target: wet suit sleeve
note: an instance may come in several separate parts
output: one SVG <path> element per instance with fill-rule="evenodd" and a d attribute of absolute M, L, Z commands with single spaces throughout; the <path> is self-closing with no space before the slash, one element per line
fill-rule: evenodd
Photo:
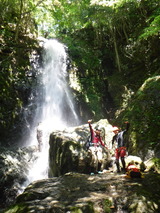
<path fill-rule="evenodd" d="M 126 128 L 123 132 L 123 135 L 128 132 L 130 125 L 130 123 L 126 123 Z"/>
<path fill-rule="evenodd" d="M 130 123 L 127 123 L 126 126 L 126 133 L 129 129 L 130 125 Z"/>
<path fill-rule="evenodd" d="M 123 146 L 128 143 L 127 142 L 127 141 L 125 137 L 124 138 L 124 134 L 125 136 L 128 131 L 130 126 L 130 123 L 126 123 L 126 128 L 123 132 L 122 142 Z"/>
<path fill-rule="evenodd" d="M 114 135 L 112 139 L 112 145 L 113 145 L 116 139 L 117 135 Z"/>

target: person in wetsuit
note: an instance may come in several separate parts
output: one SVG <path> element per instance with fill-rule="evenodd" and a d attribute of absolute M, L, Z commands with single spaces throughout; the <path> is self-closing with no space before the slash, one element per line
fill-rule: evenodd
<path fill-rule="evenodd" d="M 123 130 L 121 130 L 117 127 L 113 127 L 113 131 L 115 135 L 113 136 L 112 141 L 112 147 L 115 142 L 117 147 L 115 151 L 115 155 L 116 161 L 115 161 L 117 168 L 117 172 L 120 172 L 120 166 L 119 161 L 120 157 L 121 159 L 122 164 L 124 173 L 126 169 L 125 159 L 124 158 L 126 154 L 126 149 L 124 137 L 128 130 L 130 125 L 129 122 L 125 122 L 126 124 L 126 129 L 122 131 Z"/>
<path fill-rule="evenodd" d="M 106 148 L 107 148 L 102 140 L 102 138 L 100 134 L 101 132 L 101 130 L 97 128 L 95 131 L 93 129 L 91 124 L 92 120 L 88 120 L 89 127 L 90 129 L 91 137 L 91 141 L 93 146 L 97 146 L 101 145 Z"/>
<path fill-rule="evenodd" d="M 90 168 L 93 173 L 99 173 L 103 171 L 104 168 L 105 170 L 105 163 L 104 154 L 105 152 L 106 153 L 108 149 L 107 148 L 105 144 L 102 140 L 101 133 L 101 129 L 96 128 L 94 131 L 91 124 L 92 120 L 88 120 L 88 122 L 90 130 L 90 142 L 87 148 L 88 148 L 88 150 L 91 155 L 91 159 Z M 105 157 L 108 156 L 105 153 L 105 156 Z"/>

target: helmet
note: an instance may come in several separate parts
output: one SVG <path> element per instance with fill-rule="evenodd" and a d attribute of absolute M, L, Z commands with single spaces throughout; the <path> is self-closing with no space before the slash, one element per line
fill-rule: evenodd
<path fill-rule="evenodd" d="M 118 127 L 114 126 L 112 129 L 113 133 L 115 131 L 119 131 L 120 129 Z"/>

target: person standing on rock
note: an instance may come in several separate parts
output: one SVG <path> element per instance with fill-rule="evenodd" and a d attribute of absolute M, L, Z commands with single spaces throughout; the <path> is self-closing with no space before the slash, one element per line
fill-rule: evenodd
<path fill-rule="evenodd" d="M 91 124 L 92 120 L 88 120 L 89 128 L 90 128 L 91 138 L 91 142 L 93 146 L 97 146 L 101 145 L 106 148 L 107 148 L 102 140 L 102 138 L 100 134 L 101 134 L 101 130 L 97 128 L 96 128 L 95 132 L 93 129 Z"/>
<path fill-rule="evenodd" d="M 122 130 L 117 127 L 113 127 L 113 130 L 112 130 L 114 133 L 115 134 L 112 139 L 112 147 L 115 142 L 116 142 L 116 147 L 117 147 L 115 151 L 115 155 L 116 161 L 115 161 L 117 168 L 117 172 L 120 172 L 120 169 L 119 158 L 121 158 L 121 160 L 123 168 L 122 168 L 124 173 L 126 170 L 125 157 L 126 153 L 126 149 L 124 137 L 128 130 L 130 125 L 129 122 L 125 122 L 126 126 L 126 129 L 122 131 Z"/>
<path fill-rule="evenodd" d="M 105 170 L 106 162 L 104 158 L 104 153 L 108 152 L 108 150 L 105 144 L 102 140 L 101 134 L 101 130 L 97 128 L 94 131 L 91 124 L 92 120 L 88 120 L 89 127 L 90 129 L 91 136 L 89 147 L 88 145 L 88 150 L 91 155 L 91 163 L 90 161 L 91 171 L 94 173 L 101 173 L 104 168 Z M 105 156 L 106 158 L 106 153 Z"/>
<path fill-rule="evenodd" d="M 43 139 L 43 132 L 42 123 L 40 122 L 37 127 L 37 135 L 38 147 L 38 151 L 41 152 L 42 151 Z"/>

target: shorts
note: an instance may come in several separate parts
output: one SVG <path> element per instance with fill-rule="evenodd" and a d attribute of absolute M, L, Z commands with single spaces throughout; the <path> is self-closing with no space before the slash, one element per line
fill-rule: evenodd
<path fill-rule="evenodd" d="M 118 158 L 123 157 L 126 155 L 126 147 L 120 147 L 115 150 L 115 155 L 116 159 L 120 159 Z"/>

